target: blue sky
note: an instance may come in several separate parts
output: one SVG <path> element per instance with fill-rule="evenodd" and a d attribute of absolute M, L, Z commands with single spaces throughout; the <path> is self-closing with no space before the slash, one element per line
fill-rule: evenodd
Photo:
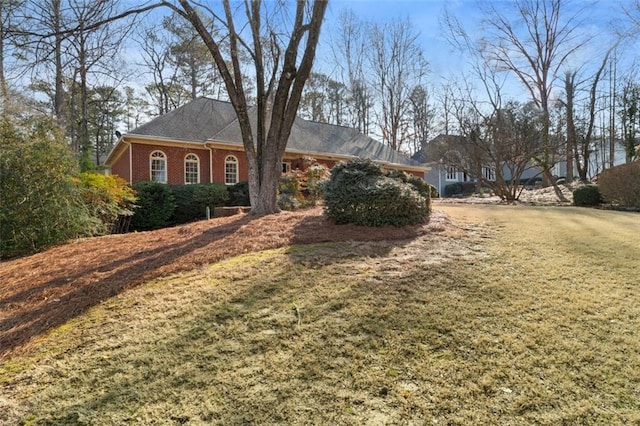
<path fill-rule="evenodd" d="M 419 39 L 429 63 L 431 72 L 430 79 L 432 84 L 436 84 L 439 79 L 452 77 L 465 67 L 466 60 L 461 53 L 454 51 L 442 35 L 440 21 L 445 8 L 458 19 L 473 36 L 480 37 L 481 14 L 475 0 L 330 0 L 324 30 L 331 31 L 333 23 L 342 9 L 349 8 L 364 20 L 374 22 L 385 22 L 395 19 L 409 18 L 420 33 Z M 580 32 L 589 39 L 589 44 L 575 59 L 575 67 L 581 66 L 585 63 L 598 63 L 609 45 L 614 29 L 627 25 L 622 12 L 623 7 L 633 7 L 634 0 L 604 0 L 596 1 L 574 0 L 567 3 L 567 15 L 573 15 L 575 11 L 582 10 Z M 491 1 L 499 10 L 507 12 L 512 9 L 514 1 Z M 629 60 L 638 59 L 637 49 L 630 48 L 626 54 Z M 327 40 L 329 36 L 325 34 L 322 39 Z"/>

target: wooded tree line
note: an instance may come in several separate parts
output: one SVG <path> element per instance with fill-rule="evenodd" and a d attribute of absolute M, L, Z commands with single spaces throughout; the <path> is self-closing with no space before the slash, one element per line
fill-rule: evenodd
<path fill-rule="evenodd" d="M 636 64 L 627 60 L 637 35 L 639 4 L 620 11 L 619 32 L 604 49 L 581 31 L 589 11 L 560 0 L 520 0 L 512 3 L 514 15 L 498 9 L 490 2 L 478 2 L 482 16 L 478 21 L 480 38 L 476 38 L 452 16 L 444 14 L 442 30 L 471 61 L 471 74 L 452 77 L 443 84 L 435 84 L 426 60 L 429 54 L 419 42 L 420 30 L 408 18 L 366 23 L 349 10 L 338 11 L 333 26 L 325 28 L 324 43 L 333 47 L 307 79 L 300 80 L 304 89 L 296 105 L 298 114 L 308 119 L 354 127 L 403 152 L 429 151 L 428 143 L 437 133 L 484 136 L 485 148 L 499 145 L 489 126 L 507 105 L 511 108 L 518 103 L 506 93 L 505 83 L 510 77 L 526 90 L 528 99 L 516 100 L 540 118 L 540 143 L 529 144 L 541 150 L 518 155 L 533 155 L 548 180 L 552 181 L 552 166 L 562 158 L 576 165 L 580 179 L 588 177 L 590 164 L 598 161 L 600 168 L 613 165 L 615 143 L 624 143 L 627 160 L 632 158 L 640 111 L 640 85 Z M 281 62 L 286 56 L 287 22 L 292 22 L 274 12 L 265 17 L 261 2 L 238 3 L 222 2 L 222 6 L 192 8 L 188 1 L 147 3 L 135 11 L 113 0 L 0 0 L 0 87 L 4 112 L 21 105 L 55 118 L 85 170 L 99 165 L 114 143 L 114 132 L 131 130 L 149 117 L 167 112 L 200 95 L 229 100 L 242 111 L 242 100 L 264 108 L 275 99 Z M 313 2 L 298 2 L 307 17 Z M 233 52 L 216 58 L 215 51 Z"/>
<path fill-rule="evenodd" d="M 582 30 L 591 20 L 589 6 L 562 0 L 519 0 L 499 9 L 494 2 L 480 2 L 480 38 L 474 37 L 453 14 L 444 14 L 443 27 L 452 46 L 469 58 L 470 71 L 449 84 L 444 94 L 450 107 L 446 109 L 447 120 L 463 138 L 457 147 L 449 146 L 429 147 L 436 157 L 448 152 L 447 160 L 492 187 L 503 179 L 504 161 L 508 167 L 519 171 L 509 176 L 517 182 L 524 171 L 522 167 L 526 162 L 540 171 L 544 183 L 554 185 L 559 198 L 563 198 L 555 181 L 554 165 L 566 161 L 566 180 L 571 181 L 575 178 L 585 181 L 592 175 L 621 161 L 632 161 L 636 152 L 639 98 L 638 63 L 627 55 L 637 43 L 640 3 L 619 12 L 611 28 L 615 30 L 601 39 Z M 508 94 L 507 83 L 514 84 L 526 92 L 527 96 L 516 99 Z M 480 167 L 492 168 L 491 180 L 482 174 Z M 624 147 L 623 160 L 617 147 Z M 513 188 L 508 198 L 514 198 Z"/>

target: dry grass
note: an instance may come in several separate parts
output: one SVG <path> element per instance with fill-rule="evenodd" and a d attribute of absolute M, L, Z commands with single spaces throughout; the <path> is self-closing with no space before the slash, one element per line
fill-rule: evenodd
<path fill-rule="evenodd" d="M 640 281 L 637 215 L 570 208 L 547 208 L 440 205 L 455 218 L 459 227 L 399 242 L 347 242 L 296 246 L 248 254 L 148 282 L 105 302 L 53 332 L 30 353 L 0 364 L 0 421 L 33 424 L 465 424 L 626 424 L 640 423 Z"/>

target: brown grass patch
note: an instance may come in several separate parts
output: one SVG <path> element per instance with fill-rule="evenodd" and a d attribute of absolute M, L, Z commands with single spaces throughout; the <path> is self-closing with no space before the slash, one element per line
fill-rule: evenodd
<path fill-rule="evenodd" d="M 408 240 L 334 242 L 288 247 L 251 253 L 161 277 L 123 292 L 56 330 L 29 350 L 29 356 L 16 356 L 0 365 L 2 392 L 0 421 L 34 424 L 434 424 L 632 424 L 640 422 L 640 294 L 639 247 L 633 242 L 640 229 L 636 215 L 569 208 L 537 208 L 451 205 L 441 207 L 456 220 L 439 233 L 424 233 Z"/>
<path fill-rule="evenodd" d="M 388 227 L 374 229 L 349 225 L 335 225 L 325 220 L 320 208 L 295 212 L 288 212 L 257 218 L 244 214 L 155 231 L 78 240 L 28 257 L 0 263 L 0 360 L 7 357 L 33 338 L 81 314 L 91 307 L 127 289 L 146 281 L 181 271 L 186 271 L 236 255 L 295 244 L 356 240 L 363 241 L 393 240 L 413 238 L 424 233 L 446 230 L 447 218 L 441 213 L 434 213 L 427 224 L 400 228 Z"/>

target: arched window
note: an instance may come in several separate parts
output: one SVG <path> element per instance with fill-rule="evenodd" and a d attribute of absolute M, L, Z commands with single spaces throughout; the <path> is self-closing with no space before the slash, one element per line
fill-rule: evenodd
<path fill-rule="evenodd" d="M 233 185 L 238 183 L 238 159 L 234 156 L 227 156 L 225 159 L 225 185 Z"/>
<path fill-rule="evenodd" d="M 150 180 L 163 183 L 167 183 L 167 163 L 166 156 L 163 152 L 159 151 L 153 151 L 150 156 Z"/>
<path fill-rule="evenodd" d="M 194 154 L 188 154 L 185 158 L 185 184 L 195 184 L 200 183 L 199 162 L 199 157 Z"/>

